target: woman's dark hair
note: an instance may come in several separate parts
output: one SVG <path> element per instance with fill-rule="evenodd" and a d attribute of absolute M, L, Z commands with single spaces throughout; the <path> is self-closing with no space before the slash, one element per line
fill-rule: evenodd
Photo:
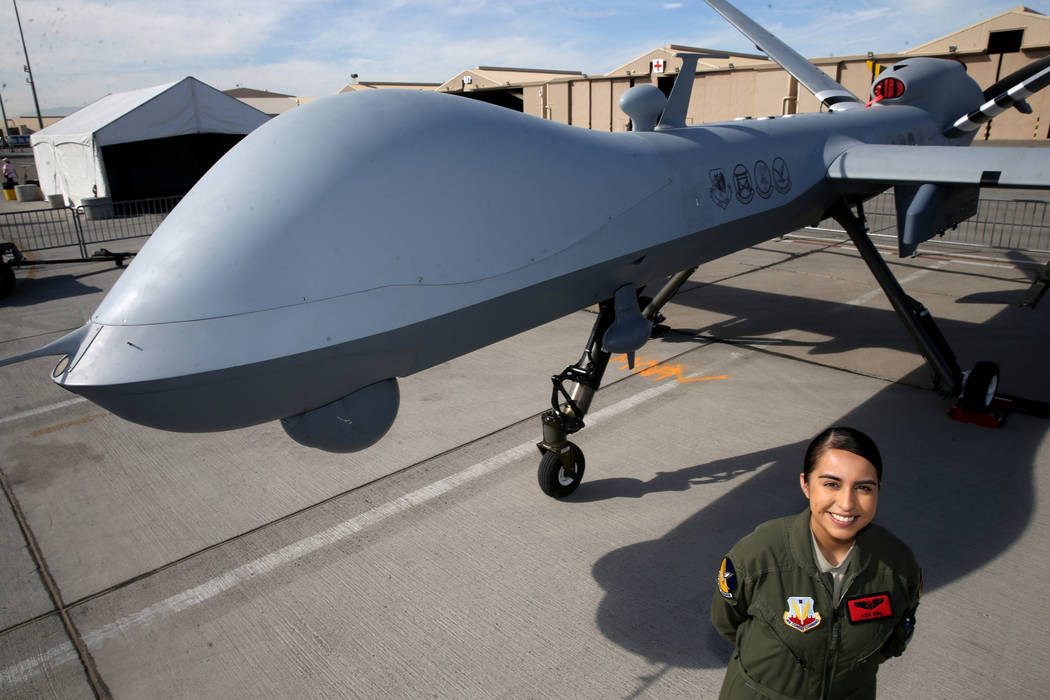
<path fill-rule="evenodd" d="M 864 458 L 874 466 L 881 485 L 883 467 L 881 455 L 874 441 L 861 431 L 848 427 L 839 426 L 829 428 L 817 435 L 811 442 L 806 451 L 804 459 L 804 473 L 807 483 L 810 474 L 821 457 L 829 449 L 836 449 L 846 451 Z"/>

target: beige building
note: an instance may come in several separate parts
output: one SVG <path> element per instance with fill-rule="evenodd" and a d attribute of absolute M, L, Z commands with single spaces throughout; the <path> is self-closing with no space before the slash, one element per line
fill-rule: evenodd
<path fill-rule="evenodd" d="M 233 89 L 222 91 L 226 95 L 233 97 L 255 108 L 272 117 L 317 98 L 300 97 L 250 88 L 238 87 Z"/>
<path fill-rule="evenodd" d="M 462 95 L 558 122 L 605 131 L 624 131 L 628 128 L 627 117 L 618 107 L 619 97 L 633 85 L 653 84 L 668 94 L 682 66 L 678 53 L 706 54 L 698 61 L 686 123 L 691 124 L 819 111 L 821 104 L 774 62 L 762 55 L 676 45 L 654 49 L 602 75 L 586 74 L 579 71 L 480 66 L 464 70 L 442 83 L 357 81 L 344 86 L 339 93 L 381 89 L 433 90 Z M 812 59 L 813 63 L 858 96 L 866 99 L 878 69 L 917 55 L 960 60 L 978 83 L 985 89 L 1021 67 L 1050 54 L 1050 17 L 1021 6 L 903 52 Z M 996 140 L 1050 140 L 1050 88 L 1028 99 L 1034 113 L 1027 115 L 1011 109 L 981 129 L 978 138 Z M 242 88 L 226 91 L 268 114 L 278 114 L 310 99 Z"/>
<path fill-rule="evenodd" d="M 763 56 L 675 45 L 653 50 L 603 75 L 586 75 L 579 72 L 480 67 L 464 71 L 435 89 L 516 108 L 518 98 L 525 113 L 568 124 L 607 131 L 626 131 L 628 118 L 618 109 L 618 97 L 632 85 L 653 84 L 668 93 L 682 65 L 678 53 L 722 54 L 723 58 L 702 58 L 698 64 L 686 122 L 690 124 L 818 111 L 821 104 L 775 63 Z M 866 98 L 877 69 L 914 56 L 932 56 L 960 60 L 983 89 L 1027 64 L 1050 54 L 1050 17 L 1020 6 L 902 53 L 821 58 L 811 61 L 859 97 Z M 1011 109 L 982 130 L 979 138 L 1006 140 L 1050 138 L 1050 89 L 1028 99 L 1034 111 L 1030 116 Z"/>
<path fill-rule="evenodd" d="M 6 126 L 9 134 L 14 135 L 28 135 L 40 130 L 39 121 L 36 115 L 27 115 L 25 116 L 11 117 L 7 118 Z M 45 128 L 64 118 L 63 116 L 49 116 L 43 115 L 41 119 Z"/>
<path fill-rule="evenodd" d="M 437 83 L 403 82 L 392 82 L 358 81 L 356 80 L 339 90 L 337 94 L 352 92 L 382 89 L 402 89 L 425 90 L 434 90 L 441 84 Z"/>

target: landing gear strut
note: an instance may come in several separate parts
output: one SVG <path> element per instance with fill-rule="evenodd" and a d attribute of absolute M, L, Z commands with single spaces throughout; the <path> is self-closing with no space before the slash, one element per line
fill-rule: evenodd
<path fill-rule="evenodd" d="M 968 412 L 989 412 L 995 398 L 998 386 L 999 368 L 993 362 L 981 361 L 969 372 L 962 372 L 954 354 L 926 308 L 919 302 L 906 294 L 868 237 L 863 211 L 859 204 L 855 215 L 845 203 L 839 203 L 828 212 L 847 232 L 934 373 L 934 387 L 944 395 L 959 398 L 956 408 Z"/>
<path fill-rule="evenodd" d="M 547 495 L 556 498 L 563 498 L 575 491 L 582 479 L 585 465 L 582 450 L 566 438 L 584 427 L 583 419 L 599 387 L 611 354 L 602 347 L 602 339 L 615 319 L 613 299 L 600 302 L 598 315 L 581 358 L 575 363 L 552 377 L 553 388 L 550 408 L 541 415 L 543 440 L 537 445 L 542 455 L 538 476 L 540 488 Z"/>
<path fill-rule="evenodd" d="M 554 498 L 564 498 L 574 492 L 581 482 L 586 467 L 582 450 L 567 438 L 584 427 L 584 418 L 600 385 L 612 353 L 605 346 L 606 333 L 617 321 L 617 307 L 615 298 L 600 302 L 597 317 L 582 355 L 578 361 L 552 377 L 551 408 L 541 415 L 543 440 L 536 445 L 542 455 L 538 473 L 538 479 L 541 491 Z M 660 310 L 697 268 L 693 267 L 673 275 L 653 299 L 638 298 L 639 308 L 634 314 L 649 323 L 663 320 Z M 620 289 L 617 295 L 621 300 L 621 322 L 635 319 L 624 319 L 623 301 L 624 295 Z M 629 361 L 633 367 L 633 351 L 628 351 Z"/>

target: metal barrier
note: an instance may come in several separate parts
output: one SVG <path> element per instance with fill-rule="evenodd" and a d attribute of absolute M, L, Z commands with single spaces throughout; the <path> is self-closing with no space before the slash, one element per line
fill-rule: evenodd
<path fill-rule="evenodd" d="M 38 251 L 64 247 L 77 246 L 82 257 L 87 257 L 87 245 L 151 235 L 182 197 L 166 197 L 113 203 L 104 213 L 88 207 L 67 207 L 0 213 L 0 241 L 11 241 L 23 252 Z"/>
<path fill-rule="evenodd" d="M 113 217 L 97 218 L 86 215 L 90 213 L 83 206 L 76 208 L 76 214 L 82 228 L 85 243 L 99 243 L 151 235 L 167 215 L 181 199 L 181 197 L 158 198 L 135 200 L 113 203 Z"/>
<path fill-rule="evenodd" d="M 78 245 L 80 246 L 82 255 L 86 255 L 76 212 L 70 206 L 56 209 L 42 209 L 0 214 L 0 241 L 11 241 L 22 251 L 36 251 Z"/>
<path fill-rule="evenodd" d="M 952 243 L 961 245 L 1018 250 L 1043 253 L 1050 252 L 1050 222 L 1047 218 L 1047 201 L 1016 199 L 981 199 L 979 201 L 977 214 L 932 240 L 941 243 Z M 864 207 L 870 234 L 897 236 L 897 222 L 894 193 L 891 189 L 869 200 Z"/>
<path fill-rule="evenodd" d="M 106 211 L 106 218 L 98 218 L 86 207 L 29 210 L 22 212 L 0 213 L 0 241 L 11 241 L 24 252 L 79 245 L 82 256 L 87 257 L 87 245 L 151 235 L 182 197 L 166 197 L 113 203 L 111 216 Z M 977 214 L 942 236 L 931 239 L 938 242 L 1046 253 L 1050 253 L 1050 225 L 1047 202 L 1021 199 L 1006 200 L 980 199 Z M 891 189 L 871 199 L 864 206 L 871 235 L 896 236 L 896 215 L 894 194 Z M 837 230 L 837 223 L 825 221 L 819 227 L 824 230 Z"/>

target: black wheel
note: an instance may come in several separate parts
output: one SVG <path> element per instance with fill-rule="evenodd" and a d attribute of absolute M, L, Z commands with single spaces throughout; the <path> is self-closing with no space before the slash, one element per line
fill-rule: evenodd
<path fill-rule="evenodd" d="M 8 263 L 0 262 L 0 299 L 5 298 L 11 294 L 15 286 L 15 275 L 13 269 Z"/>
<path fill-rule="evenodd" d="M 548 451 L 544 453 L 539 466 L 538 479 L 541 490 L 547 495 L 557 499 L 566 497 L 573 493 L 582 481 L 585 468 L 585 460 L 582 452 L 574 443 L 568 443 L 572 460 L 571 472 L 567 471 L 562 462 L 562 457 L 560 453 L 553 451 Z"/>
<path fill-rule="evenodd" d="M 974 367 L 969 374 L 964 385 L 960 404 L 963 409 L 974 411 L 986 411 L 991 404 L 997 391 L 1000 371 L 998 365 L 989 361 L 980 361 Z"/>

